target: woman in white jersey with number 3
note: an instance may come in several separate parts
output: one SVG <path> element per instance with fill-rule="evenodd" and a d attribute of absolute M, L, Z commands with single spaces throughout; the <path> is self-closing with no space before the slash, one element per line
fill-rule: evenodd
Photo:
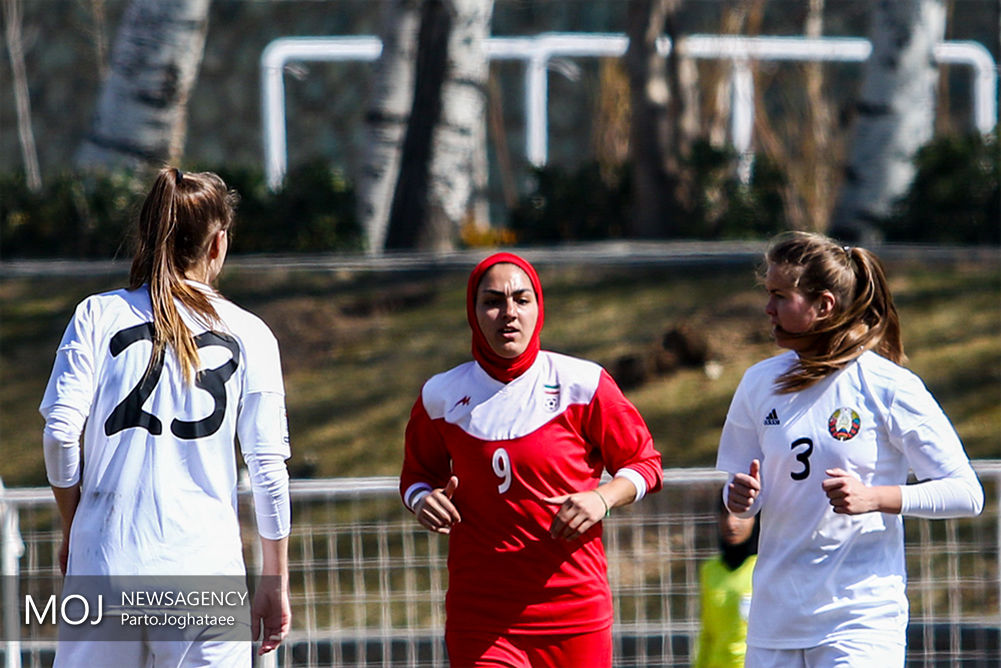
<path fill-rule="evenodd" d="M 263 636 L 260 653 L 275 649 L 289 629 L 287 547 L 290 519 L 286 461 L 289 451 L 278 343 L 264 322 L 228 301 L 212 288 L 225 260 L 236 197 L 214 173 L 185 174 L 174 168 L 161 169 L 139 215 L 137 250 L 132 264 L 129 288 L 92 296 L 79 304 L 61 342 L 40 410 L 45 419 L 44 446 L 46 469 L 62 519 L 64 536 L 60 562 L 66 576 L 238 576 L 245 573 L 236 504 L 237 471 L 234 448 L 237 434 L 251 478 L 263 556 L 263 578 L 251 606 L 252 628 L 245 638 Z M 252 649 L 248 641 L 188 641 L 150 628 L 147 639 L 124 643 L 106 640 L 59 642 L 55 666 L 250 666 Z M 83 470 L 81 474 L 79 437 L 83 434 Z"/>
<path fill-rule="evenodd" d="M 754 365 L 745 374 L 734 395 L 721 438 L 716 467 L 731 475 L 724 495 L 729 511 L 745 517 L 761 512 L 759 555 L 754 573 L 745 665 L 752 668 L 903 667 L 908 606 L 906 597 L 902 515 L 942 518 L 976 515 L 983 507 L 983 491 L 952 425 L 919 378 L 904 368 L 898 319 L 880 262 L 866 249 L 843 247 L 818 234 L 794 233 L 778 236 L 767 251 L 764 282 L 769 296 L 766 309 L 777 345 L 790 351 Z M 921 483 L 906 486 L 909 469 Z"/>

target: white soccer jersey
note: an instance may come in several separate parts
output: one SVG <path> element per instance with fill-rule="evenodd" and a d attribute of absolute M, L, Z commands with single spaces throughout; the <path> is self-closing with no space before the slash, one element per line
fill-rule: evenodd
<path fill-rule="evenodd" d="M 734 395 L 721 438 L 716 467 L 731 474 L 747 472 L 752 459 L 761 460 L 761 529 L 748 632 L 748 645 L 776 649 L 806 648 L 843 637 L 904 643 L 907 618 L 902 516 L 875 512 L 854 516 L 835 514 L 821 485 L 827 469 L 838 467 L 858 476 L 866 485 L 902 485 L 911 468 L 919 480 L 951 477 L 962 471 L 972 475 L 967 457 L 951 424 L 917 375 L 869 351 L 843 369 L 804 391 L 777 394 L 774 380 L 793 365 L 796 353 L 788 352 L 751 366 Z"/>
<path fill-rule="evenodd" d="M 201 372 L 192 385 L 185 381 L 172 349 L 151 364 L 153 315 L 147 287 L 132 291 L 119 290 L 89 297 L 79 305 L 62 339 L 40 410 L 47 419 L 47 430 L 59 429 L 58 442 L 74 445 L 84 429 L 81 496 L 71 529 L 68 575 L 141 574 L 186 575 L 242 574 L 244 570 L 237 512 L 236 435 L 248 462 L 258 456 L 278 461 L 290 457 L 278 345 L 272 333 L 259 318 L 221 298 L 212 298 L 221 322 L 209 331 L 178 306 L 198 345 Z M 268 539 L 288 533 L 287 505 L 271 512 L 277 516 Z M 62 487 L 75 482 L 75 470 L 65 471 L 65 479 L 54 480 L 50 469 L 50 482 Z"/>

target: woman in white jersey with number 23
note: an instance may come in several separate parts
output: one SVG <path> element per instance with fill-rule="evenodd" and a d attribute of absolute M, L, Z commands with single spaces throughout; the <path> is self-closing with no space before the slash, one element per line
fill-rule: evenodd
<path fill-rule="evenodd" d="M 983 491 L 953 426 L 919 378 L 904 367 L 898 319 L 882 266 L 874 254 L 864 249 L 844 247 L 819 234 L 788 233 L 775 238 L 767 251 L 764 281 L 769 296 L 766 308 L 777 344 L 789 351 L 748 368 L 735 393 L 722 434 L 716 466 L 731 477 L 723 495 L 730 511 L 745 517 L 761 512 L 759 554 L 754 573 L 745 665 L 752 668 L 903 667 L 908 613 L 902 515 L 933 518 L 972 516 L 982 511 Z M 906 485 L 909 469 L 921 483 Z"/>
<path fill-rule="evenodd" d="M 152 625 L 130 643 L 103 639 L 60 641 L 55 666 L 250 666 L 252 657 L 251 640 L 262 636 L 261 654 L 277 648 L 289 627 L 287 539 L 290 529 L 287 460 L 289 447 L 278 343 L 264 322 L 226 300 L 212 287 L 226 259 L 236 197 L 214 173 L 185 174 L 174 168 L 161 169 L 142 207 L 129 288 L 91 296 L 79 304 L 61 342 L 40 410 L 45 419 L 44 444 L 46 470 L 62 518 L 64 539 L 59 561 L 68 578 L 133 578 L 138 588 L 150 577 L 206 576 L 202 583 L 211 588 L 214 576 L 243 576 L 244 568 L 236 504 L 237 471 L 234 447 L 237 435 L 250 475 L 261 542 L 264 577 L 250 605 L 251 627 L 237 640 L 206 640 L 212 630 L 203 631 L 197 640 Z M 79 438 L 83 434 L 82 473 Z"/>

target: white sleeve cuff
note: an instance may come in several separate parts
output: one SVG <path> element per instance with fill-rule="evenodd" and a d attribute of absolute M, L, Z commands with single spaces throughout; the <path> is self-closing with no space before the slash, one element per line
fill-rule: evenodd
<path fill-rule="evenodd" d="M 971 466 L 967 465 L 946 477 L 908 485 L 901 486 L 901 514 L 925 518 L 950 518 L 980 515 L 984 502 L 983 488 Z"/>
<path fill-rule="evenodd" d="M 404 501 L 407 508 L 414 512 L 419 501 L 426 496 L 431 493 L 432 489 L 429 484 L 421 482 L 411 485 L 406 491 L 404 495 Z"/>
<path fill-rule="evenodd" d="M 270 540 L 277 540 L 289 535 L 291 529 L 290 522 L 290 512 L 289 477 L 283 456 L 270 454 L 252 454 L 244 453 L 244 459 L 247 465 L 253 493 L 258 532 L 263 537 Z"/>
<path fill-rule="evenodd" d="M 647 486 L 645 480 L 639 472 L 629 468 L 622 468 L 617 471 L 614 477 L 619 478 L 624 478 L 632 482 L 636 490 L 636 494 L 632 502 L 635 503 L 640 501 L 645 495 L 647 490 Z"/>
<path fill-rule="evenodd" d="M 43 434 L 44 459 L 47 477 L 49 484 L 58 488 L 65 488 L 72 487 L 78 483 L 80 479 L 79 469 L 80 457 L 80 451 L 79 444 L 74 442 L 67 443 L 60 440 L 46 430 Z"/>
<path fill-rule="evenodd" d="M 45 427 L 43 433 L 43 453 L 47 477 L 50 485 L 61 488 L 72 487 L 80 481 L 80 447 L 79 438 L 87 417 L 78 411 L 61 404 L 55 404 L 42 410 L 45 420 Z"/>

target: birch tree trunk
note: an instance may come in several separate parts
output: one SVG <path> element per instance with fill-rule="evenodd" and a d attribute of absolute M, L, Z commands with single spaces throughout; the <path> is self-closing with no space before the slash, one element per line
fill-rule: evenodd
<path fill-rule="evenodd" d="M 367 153 L 357 181 L 358 210 L 359 220 L 365 233 L 369 254 L 381 253 L 385 243 L 391 204 L 399 173 L 404 139 L 413 103 L 418 31 L 420 26 L 419 0 L 394 0 L 383 5 L 383 22 L 381 31 L 382 51 L 375 68 L 372 95 L 366 119 Z"/>
<path fill-rule="evenodd" d="M 434 131 L 430 172 L 428 217 L 426 221 L 427 233 L 423 241 L 429 248 L 450 249 L 463 223 L 472 218 L 476 223 L 475 206 L 483 201 L 481 196 L 486 184 L 486 98 L 488 74 L 486 43 L 489 34 L 493 5 L 493 0 L 452 0 L 452 27 L 448 40 L 448 71 L 441 91 L 442 115 Z M 484 215 L 481 207 L 479 215 Z"/>
<path fill-rule="evenodd" d="M 485 44 L 492 16 L 493 0 L 425 0 L 422 7 L 413 102 L 403 147 L 400 173 L 393 199 L 386 242 L 386 248 L 415 248 L 445 250 L 453 248 L 459 228 L 469 216 L 476 191 L 476 149 L 487 137 L 484 130 L 488 65 Z"/>
<path fill-rule="evenodd" d="M 177 162 L 181 156 L 186 133 L 186 116 L 187 104 L 201 63 L 208 26 L 209 0 L 131 0 L 126 10 L 112 50 L 110 71 L 99 98 L 92 130 L 79 149 L 76 159 L 78 167 L 107 169 L 154 167 L 166 162 Z"/>
<path fill-rule="evenodd" d="M 895 201 L 907 192 L 915 173 L 913 160 L 915 152 L 933 136 L 937 76 L 932 49 L 944 36 L 944 6 L 940 0 L 881 0 L 873 3 L 870 33 L 872 53 L 865 66 L 865 73 L 857 111 L 856 125 L 844 181 L 830 232 L 847 240 L 872 240 L 880 224 L 891 212 Z"/>
<path fill-rule="evenodd" d="M 451 25 L 451 17 L 443 0 L 423 0 L 420 13 L 420 26 L 418 35 L 412 108 L 408 121 L 401 152 L 399 173 L 393 194 L 385 243 L 386 249 L 403 249 L 416 248 L 423 233 L 427 215 L 429 172 L 433 131 L 440 118 L 441 92 L 447 68 L 447 40 Z"/>

